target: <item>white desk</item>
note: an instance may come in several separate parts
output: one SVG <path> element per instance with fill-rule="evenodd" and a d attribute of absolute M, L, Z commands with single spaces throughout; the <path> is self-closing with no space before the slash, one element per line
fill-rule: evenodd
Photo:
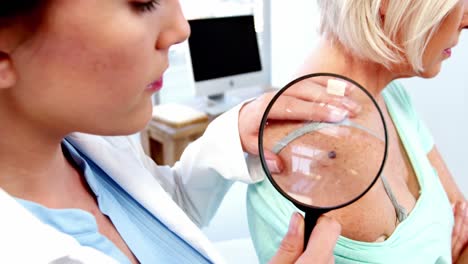
<path fill-rule="evenodd" d="M 243 90 L 241 89 L 232 91 L 225 96 L 224 104 L 217 104 L 204 97 L 197 97 L 184 103 L 186 105 L 208 114 L 208 120 L 189 124 L 178 127 L 173 127 L 152 119 L 148 125 L 141 134 L 141 140 L 145 151 L 158 165 L 172 165 L 177 161 L 187 145 L 202 135 L 209 123 L 219 115 L 245 100 L 256 97 L 268 91 L 275 90 L 269 87 L 267 88 L 260 87 L 255 89 L 251 88 Z"/>

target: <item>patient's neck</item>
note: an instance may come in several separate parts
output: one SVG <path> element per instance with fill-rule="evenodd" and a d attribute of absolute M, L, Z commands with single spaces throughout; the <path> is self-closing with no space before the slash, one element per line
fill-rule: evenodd
<path fill-rule="evenodd" d="M 397 78 L 397 76 L 381 65 L 371 62 L 363 60 L 351 55 L 346 49 L 336 42 L 324 38 L 320 41 L 316 51 L 309 56 L 299 72 L 300 75 L 323 72 L 338 74 L 349 78 L 355 81 L 361 85 L 375 97 L 379 97 L 382 90 L 393 80 Z"/>

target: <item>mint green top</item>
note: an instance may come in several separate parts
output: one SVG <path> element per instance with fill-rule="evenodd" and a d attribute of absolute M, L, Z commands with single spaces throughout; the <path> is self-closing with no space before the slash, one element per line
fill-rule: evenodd
<path fill-rule="evenodd" d="M 414 110 L 409 97 L 400 83 L 392 82 L 383 92 L 384 100 L 414 169 L 421 189 L 421 194 L 414 208 L 405 220 L 399 224 L 390 237 L 386 241 L 370 243 L 352 240 L 341 236 L 338 241 L 334 251 L 335 260 L 336 264 L 361 263 L 438 263 L 436 264 L 451 263 L 451 234 L 454 221 L 450 203 L 437 174 L 427 158 L 427 153 L 433 148 L 433 141 L 430 133 Z M 247 207 L 250 232 L 261 263 L 266 263 L 274 254 L 287 231 L 291 214 L 299 210 L 275 190 L 269 181 L 265 181 L 249 187 L 247 195 Z"/>

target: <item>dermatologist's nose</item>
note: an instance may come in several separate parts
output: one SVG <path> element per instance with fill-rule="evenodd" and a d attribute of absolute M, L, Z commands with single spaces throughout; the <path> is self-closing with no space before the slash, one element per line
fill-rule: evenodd
<path fill-rule="evenodd" d="M 169 49 L 170 46 L 177 44 L 184 41 L 189 37 L 190 33 L 190 26 L 188 22 L 185 18 L 182 11 L 180 4 L 178 0 L 170 0 L 171 3 L 169 8 L 171 8 L 171 13 L 170 17 L 166 23 L 166 26 L 161 35 L 156 46 L 157 49 Z"/>

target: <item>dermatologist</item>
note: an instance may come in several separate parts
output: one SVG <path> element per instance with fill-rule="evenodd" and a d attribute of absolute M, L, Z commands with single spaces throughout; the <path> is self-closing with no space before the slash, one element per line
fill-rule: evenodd
<path fill-rule="evenodd" d="M 238 106 L 213 121 L 201 138 L 189 146 L 174 167 L 159 166 L 143 153 L 140 143 L 127 136 L 142 130 L 152 116 L 151 96 L 162 88 L 162 76 L 168 65 L 168 51 L 171 45 L 184 41 L 189 36 L 189 27 L 181 12 L 178 0 L 48 0 L 18 0 L 0 2 L 0 206 L 2 213 L 0 220 L 0 263 L 224 263 L 223 259 L 200 230 L 212 217 L 233 181 L 254 182 L 261 179 L 250 178 L 244 154 L 257 155 L 258 126 L 263 111 L 273 94 L 266 94 L 255 100 Z M 328 263 L 333 262 L 332 251 L 341 227 L 332 219 L 322 218 L 313 234 L 307 250 L 302 254 L 303 218 L 293 213 L 289 230 L 271 263 Z M 293 93 L 283 102 L 289 111 L 275 113 L 279 119 L 292 117 L 333 122 L 343 119 L 351 111 L 339 99 L 320 97 L 331 104 L 328 108 L 318 107 L 316 95 Z M 269 165 L 281 169 L 276 156 L 269 154 Z"/>

